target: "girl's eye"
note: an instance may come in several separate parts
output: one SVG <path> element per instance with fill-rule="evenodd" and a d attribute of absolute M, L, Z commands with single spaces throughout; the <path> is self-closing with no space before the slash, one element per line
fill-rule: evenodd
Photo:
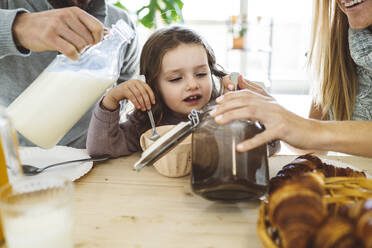
<path fill-rule="evenodd" d="M 196 73 L 197 77 L 201 78 L 206 76 L 208 74 L 206 73 L 197 73 L 197 75 Z"/>
<path fill-rule="evenodd" d="M 176 78 L 171 79 L 168 81 L 172 82 L 176 82 L 182 79 L 181 77 L 178 77 Z"/>

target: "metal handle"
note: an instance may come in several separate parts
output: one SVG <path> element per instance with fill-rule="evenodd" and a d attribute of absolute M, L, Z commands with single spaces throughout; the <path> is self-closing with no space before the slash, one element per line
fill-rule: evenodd
<path fill-rule="evenodd" d="M 153 116 L 152 111 L 150 110 L 148 110 L 147 113 L 149 117 L 152 129 L 154 133 L 156 132 L 154 119 Z"/>
<path fill-rule="evenodd" d="M 43 171 L 49 168 L 65 164 L 81 162 L 96 161 L 103 161 L 108 159 L 112 156 L 106 155 L 104 155 L 100 157 L 91 158 L 87 158 L 74 160 L 61 162 L 54 164 L 41 168 L 40 167 L 40 171 Z"/>

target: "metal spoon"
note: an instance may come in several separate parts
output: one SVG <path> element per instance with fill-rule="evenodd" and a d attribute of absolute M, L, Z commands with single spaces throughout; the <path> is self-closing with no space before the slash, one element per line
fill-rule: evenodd
<path fill-rule="evenodd" d="M 30 165 L 24 164 L 22 165 L 23 171 L 25 175 L 35 175 L 40 173 L 49 168 L 61 165 L 72 163 L 80 162 L 97 161 L 103 161 L 108 159 L 112 156 L 106 155 L 104 155 L 100 157 L 90 158 L 80 159 L 76 160 L 66 161 L 53 164 L 40 168 Z"/>
<path fill-rule="evenodd" d="M 152 129 L 152 136 L 149 138 L 154 141 L 158 139 L 160 136 L 160 135 L 156 133 L 155 123 L 154 120 L 153 115 L 151 109 L 147 111 L 150 121 Z M 140 80 L 144 82 L 146 82 L 146 79 L 145 75 L 136 75 L 135 74 L 134 79 Z"/>
<path fill-rule="evenodd" d="M 157 133 L 156 132 L 155 124 L 152 112 L 153 111 L 149 110 L 147 112 L 149 117 L 152 128 L 152 136 L 149 138 L 154 141 L 158 139 L 159 137 L 160 139 L 160 135 Z"/>

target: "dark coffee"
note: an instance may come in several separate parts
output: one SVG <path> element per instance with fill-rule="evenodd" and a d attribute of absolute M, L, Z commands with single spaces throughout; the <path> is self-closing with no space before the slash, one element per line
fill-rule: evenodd
<path fill-rule="evenodd" d="M 267 150 L 266 144 L 246 152 L 236 152 L 235 146 L 242 141 L 252 137 L 264 129 L 258 124 L 244 121 L 237 121 L 224 125 L 217 125 L 212 118 L 206 118 L 197 128 L 193 134 L 192 153 L 192 170 L 191 183 L 193 191 L 207 199 L 211 200 L 234 201 L 240 201 L 252 199 L 257 199 L 266 193 L 269 179 L 268 171 Z"/>

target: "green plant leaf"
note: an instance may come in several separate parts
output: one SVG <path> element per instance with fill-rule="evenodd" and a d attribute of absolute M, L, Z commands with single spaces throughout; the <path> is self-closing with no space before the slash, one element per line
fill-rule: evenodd
<path fill-rule="evenodd" d="M 122 5 L 120 1 L 117 1 L 117 2 L 113 4 L 113 5 L 125 10 L 126 11 L 128 12 L 128 9 L 123 5 Z"/>
<path fill-rule="evenodd" d="M 155 23 L 155 11 L 150 11 L 149 13 L 142 18 L 138 20 L 145 26 L 145 27 L 150 28 L 154 27 Z"/>
<path fill-rule="evenodd" d="M 239 30 L 239 35 L 240 37 L 244 36 L 247 31 L 247 28 L 243 27 Z"/>
<path fill-rule="evenodd" d="M 159 11 L 162 19 L 166 24 L 170 24 L 173 22 L 179 22 L 183 23 L 183 17 L 182 12 L 183 4 L 182 0 L 150 0 L 149 4 L 140 8 L 136 13 L 138 17 L 139 22 L 143 24 L 145 27 L 150 28 L 154 27 L 156 23 L 155 19 L 156 17 L 156 11 Z M 142 17 L 141 18 L 141 14 L 147 10 L 147 14 Z"/>
<path fill-rule="evenodd" d="M 145 9 L 149 7 L 148 6 L 144 6 L 142 7 L 138 10 L 136 12 L 137 17 L 140 13 L 141 12 Z"/>
<path fill-rule="evenodd" d="M 182 12 L 177 3 L 172 0 L 163 0 L 166 6 L 166 9 L 163 11 L 167 11 L 167 16 L 169 20 L 170 17 L 173 21 L 177 22 L 181 22 L 181 19 L 183 22 L 182 16 Z"/>

